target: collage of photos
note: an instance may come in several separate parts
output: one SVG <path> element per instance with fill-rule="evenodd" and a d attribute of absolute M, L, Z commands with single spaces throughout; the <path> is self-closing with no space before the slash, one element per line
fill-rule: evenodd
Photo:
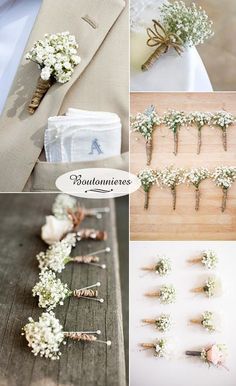
<path fill-rule="evenodd" d="M 236 253 L 236 0 L 26 0 L 0 0 L 0 251 L 0 386 L 189 386 L 236 386 L 236 338 L 234 333 L 236 317 L 234 308 Z"/>

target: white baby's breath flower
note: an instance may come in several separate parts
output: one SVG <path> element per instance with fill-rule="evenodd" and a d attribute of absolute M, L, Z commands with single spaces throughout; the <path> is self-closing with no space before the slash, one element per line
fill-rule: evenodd
<path fill-rule="evenodd" d="M 164 285 L 160 288 L 159 293 L 159 295 L 161 303 L 166 304 L 174 303 L 176 299 L 176 291 L 173 285 Z"/>
<path fill-rule="evenodd" d="M 156 321 L 156 328 L 161 332 L 165 332 L 169 330 L 171 328 L 172 324 L 171 318 L 170 315 L 166 314 L 162 314 Z"/>
<path fill-rule="evenodd" d="M 69 289 L 67 284 L 63 284 L 60 279 L 56 277 L 55 273 L 49 270 L 43 270 L 39 275 L 39 281 L 33 288 L 32 292 L 34 297 L 38 296 L 39 300 L 38 303 L 39 307 L 45 308 L 50 311 L 58 305 L 63 305 L 63 301 L 72 294 L 72 291 Z"/>
<path fill-rule="evenodd" d="M 144 111 L 144 113 L 139 113 L 135 116 L 132 116 L 130 122 L 131 132 L 139 132 L 145 139 L 147 141 L 152 139 L 153 130 L 154 130 L 156 126 L 161 125 L 162 121 L 161 117 L 159 116 L 155 110 L 155 107 L 151 105 L 151 106 Z"/>
<path fill-rule="evenodd" d="M 202 252 L 202 257 L 201 261 L 203 265 L 204 265 L 209 269 L 213 269 L 217 266 L 218 260 L 218 258 L 216 252 L 212 250 L 206 250 Z"/>
<path fill-rule="evenodd" d="M 42 357 L 53 359 L 51 360 L 59 359 L 61 355 L 60 349 L 60 345 L 63 341 L 64 335 L 61 324 L 52 311 L 48 312 L 43 312 L 38 321 L 35 321 L 31 318 L 29 318 L 29 322 L 23 327 L 23 331 L 22 335 L 25 335 L 25 337 L 28 342 L 28 346 L 32 349 L 32 353 L 36 356 L 39 355 Z"/>
<path fill-rule="evenodd" d="M 141 170 L 138 174 L 138 178 L 140 179 L 144 192 L 148 192 L 151 186 L 158 183 L 158 172 L 152 169 L 143 169 L 145 170 Z"/>
<path fill-rule="evenodd" d="M 36 257 L 39 263 L 39 268 L 42 269 L 47 268 L 59 273 L 65 268 L 65 264 L 67 264 L 70 260 L 70 255 L 72 247 L 66 240 L 62 240 L 62 241 L 56 243 L 52 245 L 48 248 L 46 252 L 40 252 Z"/>
<path fill-rule="evenodd" d="M 168 275 L 171 270 L 171 263 L 170 259 L 164 256 L 162 257 L 161 257 L 155 267 L 156 272 L 161 276 L 164 276 Z"/>
<path fill-rule="evenodd" d="M 228 167 L 226 166 L 216 167 L 211 176 L 211 177 L 217 186 L 223 189 L 227 189 L 226 190 L 230 188 L 236 179 L 236 167 L 232 166 Z"/>
<path fill-rule="evenodd" d="M 210 173 L 207 168 L 206 168 L 200 167 L 202 168 L 191 169 L 186 171 L 186 181 L 188 184 L 192 184 L 195 188 L 199 188 L 200 183 L 206 179 L 210 177 Z"/>

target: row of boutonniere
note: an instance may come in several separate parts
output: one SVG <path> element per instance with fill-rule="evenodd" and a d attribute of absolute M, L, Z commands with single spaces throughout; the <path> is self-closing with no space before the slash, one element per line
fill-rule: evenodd
<path fill-rule="evenodd" d="M 152 48 L 155 47 L 155 51 L 151 55 L 141 67 L 144 72 L 150 69 L 158 59 L 170 49 L 173 49 L 180 55 L 186 48 L 196 46 L 203 43 L 208 39 L 214 35 L 212 28 L 213 22 L 209 20 L 209 18 L 205 11 L 201 7 L 197 7 L 195 3 L 193 3 L 188 7 L 183 1 L 175 1 L 172 3 L 167 1 L 159 7 L 160 16 L 159 20 L 153 19 L 153 28 L 147 28 L 147 32 L 148 36 L 147 45 Z"/>
<path fill-rule="evenodd" d="M 153 145 L 153 134 L 154 130 L 164 124 L 174 135 L 174 154 L 176 155 L 178 151 L 179 132 L 182 127 L 196 127 L 198 134 L 197 154 L 200 154 L 202 141 L 201 137 L 203 126 L 209 126 L 213 128 L 220 128 L 222 132 L 222 137 L 224 150 L 227 151 L 227 130 L 230 126 L 234 125 L 236 121 L 236 117 L 232 114 L 225 111 L 207 112 L 200 112 L 198 111 L 186 113 L 182 111 L 174 110 L 169 110 L 162 115 L 159 115 L 155 110 L 155 106 L 150 106 L 142 113 L 138 112 L 136 116 L 131 116 L 130 127 L 131 125 L 131 132 L 140 133 L 144 138 L 146 142 L 147 165 L 150 165 Z"/>
<path fill-rule="evenodd" d="M 144 208 L 148 210 L 149 198 L 149 193 L 152 186 L 157 185 L 163 188 L 170 188 L 173 198 L 173 209 L 176 210 L 176 190 L 178 185 L 187 183 L 189 186 L 193 186 L 195 189 L 196 198 L 195 209 L 198 210 L 200 201 L 200 185 L 204 180 L 209 179 L 213 180 L 216 186 L 221 188 L 223 192 L 221 209 L 223 213 L 225 211 L 228 191 L 236 179 L 236 166 L 224 166 L 218 167 L 211 171 L 206 168 L 199 168 L 191 169 L 175 168 L 171 166 L 161 170 L 147 169 L 141 170 L 138 174 L 143 189 L 145 193 L 145 199 Z"/>
<path fill-rule="evenodd" d="M 93 289 L 101 286 L 100 282 L 77 289 L 71 289 L 66 282 L 64 284 L 56 274 L 62 272 L 68 263 L 73 263 L 92 266 L 99 268 L 106 269 L 106 264 L 100 264 L 98 254 L 110 252 L 110 248 L 108 247 L 95 251 L 87 255 L 75 256 L 71 257 L 72 249 L 76 244 L 82 240 L 95 240 L 99 241 L 106 240 L 107 236 L 106 232 L 92 229 L 80 229 L 81 222 L 87 217 L 95 216 L 97 219 L 101 218 L 103 212 L 108 212 L 110 208 L 98 208 L 86 209 L 79 206 L 76 199 L 67 195 L 61 194 L 57 196 L 52 208 L 53 215 L 46 216 L 46 223 L 42 228 L 41 236 L 43 241 L 49 245 L 48 249 L 44 252 L 40 252 L 36 257 L 38 261 L 40 271 L 39 276 L 39 280 L 32 289 L 32 295 L 38 298 L 38 307 L 46 309 L 36 322 L 30 317 L 28 322 L 23 328 L 22 335 L 25 335 L 28 345 L 32 350 L 32 354 L 42 356 L 52 359 L 59 359 L 61 355 L 60 348 L 61 342 L 65 343 L 65 339 L 69 338 L 73 340 L 85 342 L 99 342 L 104 343 L 109 346 L 111 341 L 103 341 L 96 339 L 101 332 L 100 330 L 88 331 L 63 331 L 63 327 L 52 310 L 59 305 L 63 305 L 64 301 L 70 297 L 75 297 L 80 300 L 85 299 L 103 303 L 104 299 L 98 297 L 98 289 Z"/>

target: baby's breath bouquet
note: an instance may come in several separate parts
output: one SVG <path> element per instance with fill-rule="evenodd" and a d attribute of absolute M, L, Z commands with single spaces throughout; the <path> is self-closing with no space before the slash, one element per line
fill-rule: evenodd
<path fill-rule="evenodd" d="M 155 107 L 152 105 L 146 109 L 143 113 L 139 113 L 135 116 L 131 117 L 131 121 L 130 123 L 132 132 L 138 132 L 143 136 L 146 141 L 146 147 L 147 165 L 150 165 L 151 161 L 152 152 L 153 144 L 153 132 L 156 126 L 161 124 L 161 119 L 158 115 L 155 110 Z"/>
<path fill-rule="evenodd" d="M 230 166 L 231 167 L 222 166 L 221 167 L 217 167 L 213 172 L 211 176 L 211 177 L 217 186 L 221 188 L 223 192 L 222 203 L 222 212 L 224 212 L 226 208 L 226 205 L 228 190 L 233 184 L 236 179 L 236 167 Z"/>
<path fill-rule="evenodd" d="M 40 75 L 35 92 L 28 107 L 28 111 L 30 114 L 34 114 L 44 96 L 51 86 L 56 82 L 63 84 L 67 82 L 71 79 L 74 69 L 80 62 L 80 58 L 77 54 L 78 44 L 76 43 L 75 36 L 71 35 L 68 31 L 60 33 L 52 34 L 45 34 L 43 40 L 36 41 L 31 49 L 26 55 L 26 59 L 35 62 L 40 67 Z"/>
<path fill-rule="evenodd" d="M 179 185 L 184 183 L 186 179 L 186 171 L 183 169 L 179 169 L 181 168 L 174 169 L 173 166 L 169 166 L 171 167 L 167 167 L 159 172 L 159 182 L 162 187 L 165 187 L 171 189 L 171 191 L 173 198 L 173 210 L 177 209 L 176 208 L 176 187 Z"/>
<path fill-rule="evenodd" d="M 223 146 L 224 150 L 227 151 L 227 128 L 235 123 L 235 118 L 232 114 L 225 111 L 217 111 L 219 112 L 212 113 L 211 116 L 211 124 L 216 127 L 218 127 L 222 130 L 222 134 Z"/>
<path fill-rule="evenodd" d="M 205 125 L 209 125 L 211 121 L 211 114 L 206 112 L 201 112 L 195 111 L 197 112 L 192 112 L 187 115 L 187 121 L 189 125 L 196 126 L 196 127 L 198 131 L 198 137 L 197 154 L 200 154 L 202 141 L 201 135 L 202 131 L 202 129 Z"/>
<path fill-rule="evenodd" d="M 149 194 L 150 190 L 153 185 L 158 183 L 158 172 L 152 169 L 143 169 L 145 170 L 141 170 L 138 174 L 138 178 L 140 179 L 141 183 L 143 189 L 145 194 L 145 198 L 144 209 L 148 209 L 149 201 Z"/>
<path fill-rule="evenodd" d="M 210 173 L 207 168 L 205 168 L 201 167 L 203 168 L 192 169 L 187 171 L 186 176 L 186 180 L 189 185 L 193 185 L 195 189 L 195 197 L 196 195 L 195 201 L 196 199 L 195 205 L 195 209 L 196 211 L 199 210 L 200 198 L 200 188 L 199 188 L 202 181 L 203 181 L 210 177 Z"/>
<path fill-rule="evenodd" d="M 181 127 L 186 125 L 187 123 L 187 119 L 185 114 L 183 111 L 173 110 L 169 110 L 168 112 L 164 113 L 163 119 L 163 123 L 173 132 L 174 136 L 174 154 L 177 155 L 178 149 L 178 139 L 179 131 Z"/>
<path fill-rule="evenodd" d="M 145 71 L 151 68 L 155 62 L 159 59 L 161 55 L 167 52 L 171 48 L 175 49 L 179 55 L 185 48 L 199 45 L 204 43 L 204 41 L 213 36 L 212 27 L 212 21 L 210 21 L 207 14 L 201 7 L 197 7 L 195 3 L 193 3 L 188 7 L 183 1 L 178 1 L 170 2 L 168 1 L 159 7 L 161 16 L 159 21 L 153 20 L 154 25 L 153 29 L 149 28 L 147 30 L 148 38 L 147 45 L 151 47 L 156 47 L 156 49 L 146 62 L 142 66 L 142 70 Z"/>

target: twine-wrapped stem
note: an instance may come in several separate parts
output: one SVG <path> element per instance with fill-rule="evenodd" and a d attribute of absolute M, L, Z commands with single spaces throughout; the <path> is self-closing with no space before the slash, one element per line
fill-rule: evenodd
<path fill-rule="evenodd" d="M 79 240 L 83 240 L 81 239 L 87 240 L 91 239 L 92 240 L 103 241 L 107 239 L 107 233 L 104 231 L 100 231 L 93 229 L 82 229 L 77 232 L 77 236 Z"/>
<path fill-rule="evenodd" d="M 95 256 L 74 256 L 76 257 L 71 257 L 70 261 L 78 263 L 82 263 L 86 264 L 91 263 L 99 262 L 99 257 Z"/>
<path fill-rule="evenodd" d="M 198 127 L 198 141 L 197 150 L 197 154 L 200 154 L 202 142 L 202 134 L 201 127 Z"/>
<path fill-rule="evenodd" d="M 191 291 L 191 292 L 196 293 L 200 293 L 204 292 L 204 288 L 202 287 L 195 287 L 197 288 L 193 288 Z"/>
<path fill-rule="evenodd" d="M 200 202 L 200 191 L 198 186 L 195 190 L 195 210 L 197 211 L 199 210 Z"/>
<path fill-rule="evenodd" d="M 177 155 L 178 151 L 178 138 L 179 140 L 178 136 L 179 137 L 178 133 L 178 129 L 177 128 L 174 132 L 174 155 Z"/>
<path fill-rule="evenodd" d="M 165 44 L 161 44 L 146 61 L 141 67 L 142 71 L 148 71 L 162 55 L 167 52 L 168 48 L 169 47 Z"/>
<path fill-rule="evenodd" d="M 32 97 L 31 101 L 28 106 L 27 110 L 30 114 L 34 114 L 36 110 L 40 104 L 43 98 L 49 89 L 55 82 L 56 81 L 52 78 L 49 78 L 49 80 L 44 80 L 40 77 L 39 76 L 37 83 L 36 89 Z"/>
<path fill-rule="evenodd" d="M 152 156 L 153 143 L 152 139 L 150 139 L 146 141 L 146 151 L 147 165 L 150 165 Z"/>
<path fill-rule="evenodd" d="M 149 205 L 149 190 L 144 192 L 145 195 L 144 208 L 145 209 L 147 210 Z"/>
<path fill-rule="evenodd" d="M 152 324 L 156 324 L 156 320 L 154 319 L 143 319 L 143 321 L 142 319 L 143 323 Z"/>
<path fill-rule="evenodd" d="M 155 344 L 151 343 L 141 343 L 141 345 L 140 343 L 141 347 L 148 349 L 155 348 Z"/>
<path fill-rule="evenodd" d="M 226 208 L 227 197 L 228 193 L 228 189 L 223 189 L 222 204 L 222 212 L 224 212 Z"/>
<path fill-rule="evenodd" d="M 160 292 L 158 291 L 154 292 L 149 292 L 145 294 L 145 296 L 152 297 L 160 297 Z"/>
<path fill-rule="evenodd" d="M 198 257 L 190 259 L 187 261 L 192 264 L 197 264 L 201 262 L 202 258 L 201 257 Z"/>
<path fill-rule="evenodd" d="M 84 333 L 78 332 L 64 332 L 64 336 L 71 339 L 76 341 L 93 342 L 97 340 L 97 337 L 95 335 L 91 334 Z"/>
<path fill-rule="evenodd" d="M 198 319 L 190 319 L 190 322 L 194 324 L 201 324 L 201 321 Z"/>
<path fill-rule="evenodd" d="M 222 135 L 223 147 L 226 152 L 227 150 L 227 129 L 228 128 L 224 127 L 222 129 Z"/>
<path fill-rule="evenodd" d="M 173 203 L 173 210 L 177 209 L 176 208 L 176 187 L 175 186 L 171 188 L 172 197 Z"/>

